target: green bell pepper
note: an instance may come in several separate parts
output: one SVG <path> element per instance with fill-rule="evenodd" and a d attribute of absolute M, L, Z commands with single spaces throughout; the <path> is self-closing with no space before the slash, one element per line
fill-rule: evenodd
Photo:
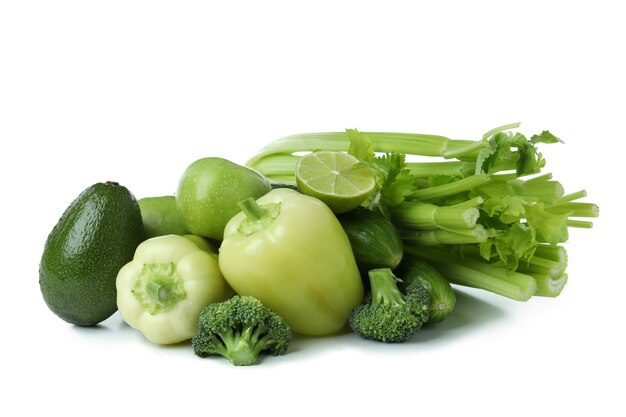
<path fill-rule="evenodd" d="M 191 339 L 197 329 L 198 315 L 207 304 L 223 301 L 233 295 L 232 290 L 225 281 L 219 269 L 217 257 L 209 243 L 201 237 L 191 235 L 187 236 L 167 235 L 148 239 L 137 247 L 133 260 L 120 269 L 116 279 L 117 295 L 117 305 L 123 319 L 132 327 L 141 331 L 149 341 L 159 344 L 171 344 Z"/>
<path fill-rule="evenodd" d="M 362 302 L 364 293 L 363 285 L 348 238 L 332 211 L 321 201 L 289 189 L 275 189 L 255 201 L 251 198 L 240 203 L 241 212 L 233 217 L 226 225 L 219 256 L 219 266 L 226 280 L 239 295 L 252 295 L 282 316 L 293 331 L 307 335 L 325 335 L 335 333 L 344 327 L 351 311 Z"/>

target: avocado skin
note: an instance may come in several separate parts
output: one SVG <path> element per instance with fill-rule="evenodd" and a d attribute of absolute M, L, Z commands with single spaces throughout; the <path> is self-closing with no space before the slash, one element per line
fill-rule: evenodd
<path fill-rule="evenodd" d="M 49 308 L 58 316 L 69 323 L 81 326 L 93 326 L 108 318 L 117 310 L 115 282 L 119 269 L 133 259 L 135 249 L 144 239 L 143 225 L 139 206 L 134 196 L 124 187 L 115 182 L 96 183 L 85 190 L 71 203 L 48 236 L 39 267 L 39 284 L 44 299 Z"/>

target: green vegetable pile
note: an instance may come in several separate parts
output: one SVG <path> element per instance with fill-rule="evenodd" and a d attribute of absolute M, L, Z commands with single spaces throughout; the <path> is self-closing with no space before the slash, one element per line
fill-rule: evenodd
<path fill-rule="evenodd" d="M 341 133 L 300 134 L 276 140 L 266 146 L 247 163 L 273 181 L 295 182 L 294 171 L 299 157 L 294 154 L 306 151 L 348 151 L 376 174 L 377 187 L 363 206 L 380 213 L 393 222 L 402 237 L 404 252 L 431 263 L 449 282 L 484 289 L 522 302 L 534 296 L 558 296 L 567 282 L 567 254 L 562 244 L 568 241 L 568 228 L 592 228 L 592 223 L 588 219 L 599 215 L 598 205 L 578 201 L 587 195 L 585 189 L 565 194 L 563 186 L 548 173 L 541 173 L 546 162 L 536 145 L 563 142 L 547 130 L 528 138 L 518 132 L 511 132 L 520 124 L 511 124 L 490 130 L 479 141 L 455 140 L 440 136 L 419 134 L 348 131 Z M 407 160 L 410 156 L 431 157 L 433 161 L 411 162 Z"/>
<path fill-rule="evenodd" d="M 365 339 L 396 344 L 411 339 L 424 326 L 434 325 L 454 313 L 456 298 L 452 284 L 482 289 L 522 302 L 534 296 L 558 297 L 567 281 L 567 253 L 564 246 L 570 227 L 589 228 L 599 213 L 598 205 L 579 201 L 587 195 L 584 190 L 566 194 L 561 184 L 542 170 L 546 163 L 537 146 L 563 142 L 547 130 L 529 139 L 514 130 L 518 123 L 493 129 L 478 140 L 456 140 L 434 135 L 356 131 L 301 134 L 280 139 L 266 145 L 243 166 L 218 157 L 206 157 L 193 162 L 182 175 L 175 195 L 151 196 L 136 200 L 133 194 L 117 182 L 95 183 L 73 200 L 47 238 L 40 265 L 39 279 L 42 296 L 51 310 L 66 322 L 81 326 L 94 326 L 119 311 L 123 320 L 155 344 L 190 343 L 197 357 L 222 356 L 235 365 L 253 365 L 265 353 L 278 356 L 287 352 L 294 335 L 333 335 L 347 327 Z"/>

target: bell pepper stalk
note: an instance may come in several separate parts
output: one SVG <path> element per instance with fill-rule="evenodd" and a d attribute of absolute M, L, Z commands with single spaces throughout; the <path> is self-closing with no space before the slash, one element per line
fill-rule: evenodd
<path fill-rule="evenodd" d="M 134 328 L 142 332 L 149 341 L 159 344 L 173 344 L 191 339 L 197 328 L 198 315 L 207 304 L 223 301 L 233 295 L 232 290 L 225 281 L 219 269 L 216 253 L 212 252 L 210 244 L 201 237 L 193 236 L 166 235 L 149 239 L 141 243 L 137 248 L 133 260 L 120 269 L 116 280 L 118 308 L 124 321 Z"/>
<path fill-rule="evenodd" d="M 363 285 L 348 238 L 341 225 L 328 206 L 316 199 L 290 189 L 275 189 L 256 200 L 251 198 L 238 203 L 242 211 L 233 217 L 226 225 L 219 255 L 219 266 L 226 280 L 238 294 L 254 296 L 281 316 L 294 332 L 306 335 L 326 335 L 335 333 L 345 326 L 351 311 L 362 302 L 364 293 Z"/>

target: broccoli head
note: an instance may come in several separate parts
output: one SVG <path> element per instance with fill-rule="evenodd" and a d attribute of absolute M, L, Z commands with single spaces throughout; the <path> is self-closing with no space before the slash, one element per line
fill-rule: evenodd
<path fill-rule="evenodd" d="M 368 272 L 371 290 L 364 299 L 363 303 L 352 311 L 349 321 L 350 326 L 354 332 L 364 338 L 384 342 L 401 342 L 405 341 L 414 335 L 428 319 L 430 298 L 426 289 L 416 281 L 407 286 L 404 294 L 397 287 L 398 279 L 389 268 L 372 269 Z"/>
<path fill-rule="evenodd" d="M 256 362 L 261 351 L 266 351 L 276 356 L 285 353 L 292 340 L 292 333 L 290 328 L 279 315 L 264 305 L 257 299 L 251 296 L 235 296 L 230 299 L 220 303 L 211 304 L 204 308 L 199 317 L 198 324 L 198 329 L 192 339 L 192 343 L 195 354 L 201 357 L 206 357 L 210 355 L 220 355 L 230 360 L 233 365 L 250 365 Z"/>

